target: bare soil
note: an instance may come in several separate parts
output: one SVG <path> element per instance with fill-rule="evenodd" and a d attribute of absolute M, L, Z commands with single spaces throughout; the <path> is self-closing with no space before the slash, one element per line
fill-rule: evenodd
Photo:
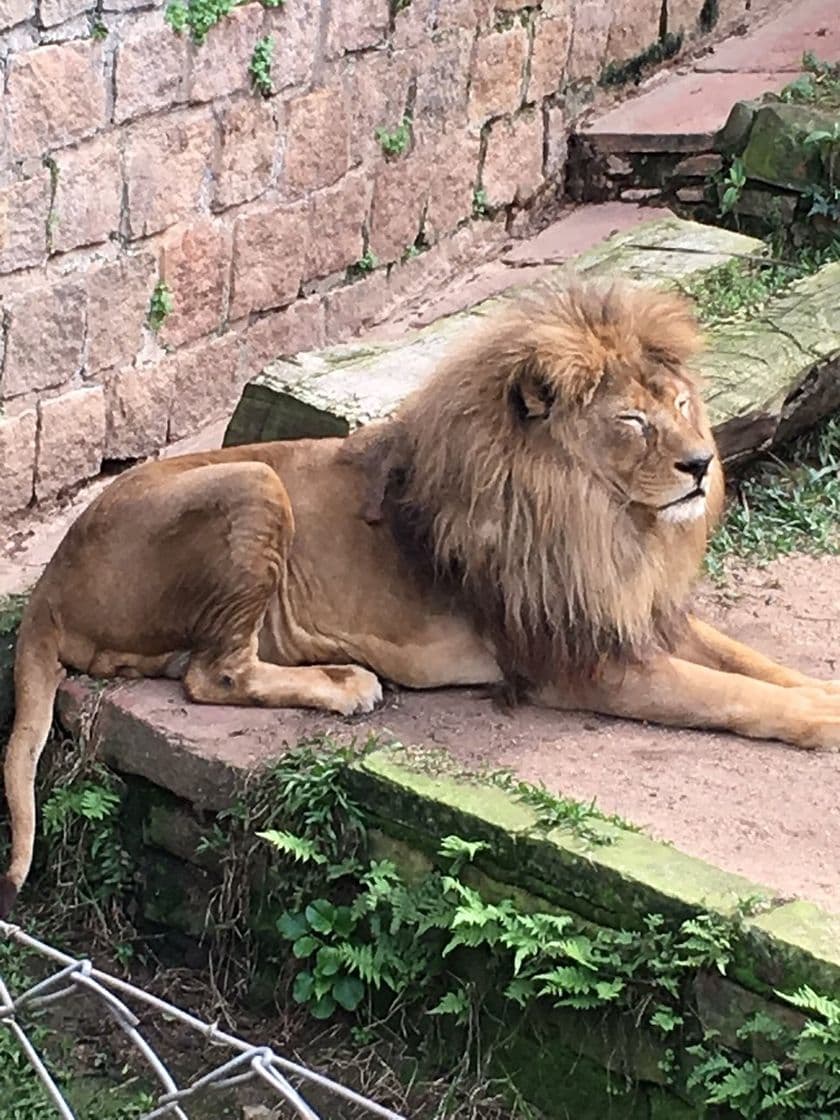
<path fill-rule="evenodd" d="M 506 715 L 478 690 L 419 694 L 397 693 L 366 726 L 391 732 L 404 744 L 433 744 L 444 748 L 467 769 L 510 769 L 529 781 L 582 800 L 595 800 L 602 810 L 618 814 L 689 853 L 772 888 L 785 897 L 802 897 L 840 914 L 840 754 L 804 752 L 779 743 L 746 740 L 730 734 L 675 730 L 586 714 L 564 714 L 526 707 Z M 793 556 L 734 574 L 725 593 L 704 587 L 698 605 L 702 616 L 779 660 L 821 677 L 840 677 L 840 557 Z"/>

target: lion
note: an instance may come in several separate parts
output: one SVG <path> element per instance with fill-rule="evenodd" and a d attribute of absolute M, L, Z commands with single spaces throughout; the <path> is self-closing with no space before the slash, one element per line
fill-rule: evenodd
<path fill-rule="evenodd" d="M 16 714 L 4 766 L 13 837 L 10 867 L 0 883 L 0 912 L 7 915 L 30 869 L 35 826 L 34 781 L 37 762 L 49 732 L 56 692 L 67 668 L 98 677 L 175 676 L 193 702 L 315 708 L 348 715 L 371 712 L 382 698 L 381 679 L 412 690 L 464 685 L 507 688 L 517 700 L 685 727 L 716 728 L 808 748 L 840 748 L 840 683 L 815 680 L 778 664 L 694 618 L 686 605 L 725 496 L 722 469 L 691 361 L 702 343 L 690 304 L 672 293 L 619 284 L 605 288 L 579 282 L 509 300 L 463 341 L 392 419 L 351 436 L 239 446 L 139 464 L 116 478 L 73 524 L 35 587 L 20 628 L 15 669 Z"/>

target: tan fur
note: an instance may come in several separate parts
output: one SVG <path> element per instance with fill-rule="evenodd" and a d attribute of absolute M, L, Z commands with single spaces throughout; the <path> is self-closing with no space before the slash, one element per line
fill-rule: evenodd
<path fill-rule="evenodd" d="M 182 676 L 187 697 L 197 702 L 316 707 L 345 714 L 370 711 L 381 698 L 380 676 L 409 688 L 507 683 L 533 701 L 685 726 L 727 728 L 753 737 L 774 737 L 805 747 L 840 747 L 839 686 L 785 669 L 685 614 L 685 603 L 722 501 L 723 485 L 707 417 L 688 365 L 700 342 L 689 308 L 677 297 L 637 289 L 581 287 L 552 291 L 511 304 L 475 331 L 394 419 L 348 438 L 255 445 L 149 463 L 121 475 L 74 523 L 34 590 L 20 632 L 16 670 L 17 713 L 6 756 L 5 785 L 14 831 L 11 866 L 0 884 L 0 914 L 7 914 L 29 870 L 35 825 L 34 775 L 65 666 L 100 676 Z"/>

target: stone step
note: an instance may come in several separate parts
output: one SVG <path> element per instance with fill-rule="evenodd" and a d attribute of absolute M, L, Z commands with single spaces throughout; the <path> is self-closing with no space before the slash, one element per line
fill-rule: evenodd
<path fill-rule="evenodd" d="M 840 303 L 840 265 L 833 265 L 793 285 L 750 320 L 725 323 L 709 332 L 709 348 L 700 363 L 720 450 L 727 461 L 738 460 L 792 434 L 840 404 L 837 371 L 840 352 L 840 326 L 831 310 Z M 411 391 L 423 384 L 449 349 L 474 319 L 493 313 L 501 296 L 495 296 L 397 339 L 340 346 L 274 362 L 247 386 L 225 434 L 226 445 L 275 439 L 343 435 L 362 423 L 389 415 Z M 736 256 L 761 253 L 763 244 L 744 235 L 670 216 L 623 231 L 575 258 L 572 264 L 578 274 L 593 277 L 625 276 L 644 283 L 675 284 L 711 271 Z M 541 280 L 568 276 L 566 264 L 540 271 Z"/>
<path fill-rule="evenodd" d="M 714 156 L 722 150 L 719 137 L 735 102 L 752 101 L 780 90 L 800 72 L 806 51 L 829 61 L 840 55 L 840 24 L 836 0 L 808 0 L 787 7 L 773 19 L 744 36 L 730 38 L 684 68 L 668 76 L 655 75 L 638 95 L 581 123 L 570 143 L 569 189 L 579 201 L 600 201 L 617 198 L 638 201 L 641 197 L 674 199 L 687 203 L 702 202 L 702 180 L 722 162 Z"/>

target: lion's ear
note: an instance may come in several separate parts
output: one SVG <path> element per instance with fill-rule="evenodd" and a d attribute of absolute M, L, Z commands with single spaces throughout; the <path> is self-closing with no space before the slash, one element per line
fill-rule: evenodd
<path fill-rule="evenodd" d="M 508 395 L 512 407 L 521 420 L 540 419 L 547 417 L 554 402 L 555 392 L 539 363 L 535 358 L 522 363 L 517 369 L 509 382 Z"/>

